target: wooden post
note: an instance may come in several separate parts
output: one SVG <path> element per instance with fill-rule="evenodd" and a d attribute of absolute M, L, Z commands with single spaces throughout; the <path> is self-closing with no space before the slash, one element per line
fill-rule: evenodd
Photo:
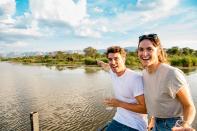
<path fill-rule="evenodd" d="M 39 131 L 39 116 L 38 112 L 31 112 L 30 115 L 31 129 L 31 131 Z"/>

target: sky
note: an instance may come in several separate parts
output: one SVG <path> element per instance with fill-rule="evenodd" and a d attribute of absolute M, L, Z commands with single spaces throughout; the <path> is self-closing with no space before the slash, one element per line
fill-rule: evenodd
<path fill-rule="evenodd" d="M 0 53 L 17 52 L 42 51 L 47 52 L 47 51 L 68 50 L 82 50 L 85 48 L 90 46 L 97 49 L 104 49 L 113 45 L 117 45 L 122 47 L 137 46 L 139 36 L 151 33 L 157 33 L 164 48 L 169 48 L 175 46 L 177 46 L 181 48 L 186 47 L 192 48 L 197 50 L 197 16 L 195 12 L 197 12 L 197 0 L 115 0 L 0 0 Z"/>

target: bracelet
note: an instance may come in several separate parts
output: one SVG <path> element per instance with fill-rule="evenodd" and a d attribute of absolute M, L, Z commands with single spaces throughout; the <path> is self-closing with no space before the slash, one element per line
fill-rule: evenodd
<path fill-rule="evenodd" d="M 182 126 L 191 127 L 191 126 L 187 121 L 183 121 Z"/>
<path fill-rule="evenodd" d="M 175 124 L 175 127 L 191 127 L 191 126 L 187 121 L 181 120 L 177 120 Z"/>

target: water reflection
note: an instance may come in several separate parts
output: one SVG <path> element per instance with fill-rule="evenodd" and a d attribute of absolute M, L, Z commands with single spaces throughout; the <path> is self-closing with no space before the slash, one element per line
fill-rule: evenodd
<path fill-rule="evenodd" d="M 101 70 L 101 68 L 96 66 L 87 66 L 73 65 L 54 65 L 56 66 L 52 65 L 45 65 L 46 67 L 52 70 L 54 70 L 54 69 L 59 71 L 63 71 L 67 69 L 72 70 L 74 70 L 78 68 L 83 68 L 85 71 L 85 73 L 95 73 Z"/>
<path fill-rule="evenodd" d="M 97 67 L 86 67 L 84 69 L 86 74 L 87 73 L 95 73 L 101 70 L 101 68 Z"/>
<path fill-rule="evenodd" d="M 190 75 L 189 74 L 196 71 L 197 69 L 197 67 L 193 67 L 195 68 L 180 68 L 186 75 Z"/>
<path fill-rule="evenodd" d="M 80 67 L 79 65 L 45 65 L 46 67 L 52 70 L 55 70 L 53 69 L 60 71 L 67 70 L 65 69 L 70 69 L 71 70 L 76 69 Z"/>
<path fill-rule="evenodd" d="M 58 65 L 44 64 L 44 66 L 46 66 L 48 68 L 53 70 L 54 69 L 59 70 L 57 71 L 62 71 L 66 69 L 70 69 L 71 70 L 76 69 L 82 66 L 80 65 Z M 99 69 L 96 65 L 94 66 L 85 66 L 84 68 L 86 73 L 96 73 L 98 71 L 102 69 L 100 67 Z M 197 67 L 177 67 L 180 69 L 187 75 L 189 75 L 191 73 L 196 71 L 197 69 Z M 134 69 L 132 66 L 129 66 L 127 67 L 133 70 L 144 70 L 141 68 L 139 69 L 135 67 Z M 32 64 L 23 63 L 23 65 L 27 65 L 32 66 Z"/>

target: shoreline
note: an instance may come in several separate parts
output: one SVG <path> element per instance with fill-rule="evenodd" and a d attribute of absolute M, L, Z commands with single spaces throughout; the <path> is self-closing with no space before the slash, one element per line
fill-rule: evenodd
<path fill-rule="evenodd" d="M 88 67 L 99 67 L 99 66 L 94 64 L 92 65 L 87 65 L 82 63 L 78 64 L 80 63 L 76 63 L 70 64 L 71 63 L 67 64 L 56 64 L 42 63 L 24 63 L 20 62 L 6 61 L 0 61 L 0 62 L 4 63 L 2 62 L 8 63 L 19 64 L 26 65 L 30 65 L 35 66 L 33 65 L 38 66 L 36 65 L 41 66 L 57 66 L 72 67 L 85 67 L 83 66 Z M 178 68 L 180 69 L 184 69 L 182 70 L 187 69 L 197 69 L 197 66 L 186 67 L 178 66 L 173 66 Z M 138 66 L 140 67 L 137 66 L 127 65 L 126 64 L 127 68 L 135 69 L 139 69 L 142 70 L 142 67 Z"/>

